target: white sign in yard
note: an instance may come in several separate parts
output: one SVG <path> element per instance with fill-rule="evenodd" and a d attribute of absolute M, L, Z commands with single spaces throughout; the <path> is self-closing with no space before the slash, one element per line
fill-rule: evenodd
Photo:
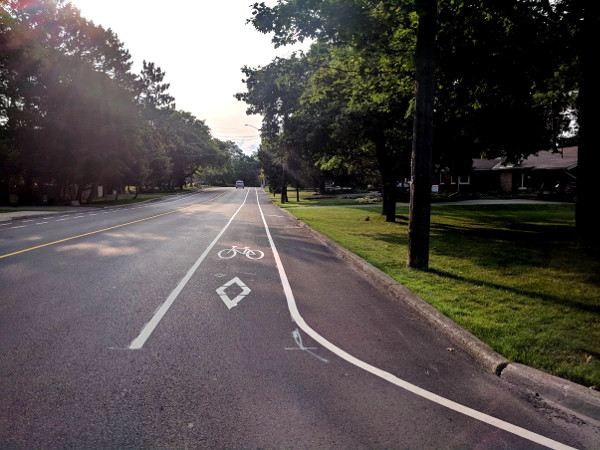
<path fill-rule="evenodd" d="M 234 307 L 244 298 L 252 291 L 237 277 L 235 277 L 216 290 L 217 293 L 229 309 Z M 235 284 L 242 289 L 242 292 L 233 299 L 230 299 L 226 292 L 227 288 Z"/>

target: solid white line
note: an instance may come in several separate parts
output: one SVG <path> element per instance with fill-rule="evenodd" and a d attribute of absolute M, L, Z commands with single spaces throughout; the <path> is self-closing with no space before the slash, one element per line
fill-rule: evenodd
<path fill-rule="evenodd" d="M 201 255 L 165 301 L 156 311 L 153 317 L 144 327 L 137 338 L 133 340 L 128 349 L 135 350 L 141 349 L 156 327 L 198 268 L 208 254 L 216 244 L 227 229 L 246 202 L 249 192 L 248 190 L 243 202 L 224 227 Z"/>
<path fill-rule="evenodd" d="M 307 324 L 299 313 L 291 287 L 269 229 L 258 198 L 258 190 L 255 189 L 258 205 L 266 232 L 278 270 L 292 319 L 303 331 L 324 347 L 339 357 L 356 366 L 414 394 L 457 412 L 521 437 L 553 449 L 571 449 L 573 448 L 546 437 L 460 404 L 428 391 L 399 378 L 392 374 L 369 364 L 353 356 L 331 343 L 315 331 Z"/>

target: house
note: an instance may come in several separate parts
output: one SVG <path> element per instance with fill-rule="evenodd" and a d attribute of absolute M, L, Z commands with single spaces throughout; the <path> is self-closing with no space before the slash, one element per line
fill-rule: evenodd
<path fill-rule="evenodd" d="M 457 176 L 446 173 L 441 173 L 440 184 L 444 184 L 444 192 L 500 193 L 513 195 L 534 196 L 557 196 L 564 192 L 565 186 L 573 186 L 577 178 L 578 147 L 562 147 L 558 152 L 548 151 L 540 151 L 521 160 L 517 163 L 510 163 L 501 158 L 488 159 L 480 158 L 473 159 L 473 165 L 470 173 Z"/>

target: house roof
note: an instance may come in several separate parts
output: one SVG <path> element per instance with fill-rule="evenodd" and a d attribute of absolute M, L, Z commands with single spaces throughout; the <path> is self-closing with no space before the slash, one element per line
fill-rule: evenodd
<path fill-rule="evenodd" d="M 564 170 L 570 170 L 577 167 L 578 157 L 578 147 L 564 147 L 558 152 L 549 151 L 545 150 L 529 156 L 516 164 L 508 164 L 500 158 L 488 159 L 473 159 L 473 166 L 474 170 Z"/>
<path fill-rule="evenodd" d="M 498 157 L 493 159 L 485 159 L 483 158 L 473 159 L 473 170 L 477 171 L 484 170 L 492 170 L 494 167 L 502 162 L 502 158 Z"/>
<path fill-rule="evenodd" d="M 569 170 L 577 166 L 578 147 L 568 147 L 562 149 L 562 152 L 540 151 L 535 155 L 531 155 L 520 163 L 520 167 L 525 168 L 530 168 L 534 170 Z"/>

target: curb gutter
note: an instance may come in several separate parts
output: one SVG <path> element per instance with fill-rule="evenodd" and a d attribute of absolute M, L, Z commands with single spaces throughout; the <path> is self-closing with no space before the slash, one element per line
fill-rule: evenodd
<path fill-rule="evenodd" d="M 285 209 L 280 208 L 313 236 L 360 270 L 366 273 L 381 286 L 451 341 L 456 344 L 487 371 L 514 385 L 525 389 L 535 396 L 543 399 L 572 414 L 576 414 L 595 421 L 600 421 L 600 392 L 527 366 L 509 361 L 473 335 L 458 325 L 391 277 L 321 233 L 310 227 Z"/>

